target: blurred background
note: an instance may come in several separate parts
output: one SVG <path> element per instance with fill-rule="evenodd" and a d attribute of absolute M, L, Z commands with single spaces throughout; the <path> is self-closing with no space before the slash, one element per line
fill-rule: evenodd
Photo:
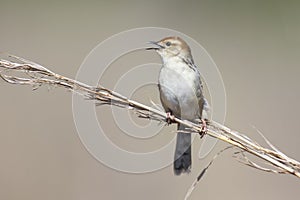
<path fill-rule="evenodd" d="M 39 63 L 60 74 L 73 78 L 87 54 L 102 41 L 119 32 L 134 28 L 152 26 L 168 28 L 182 32 L 193 38 L 205 48 L 218 66 L 226 88 L 227 106 L 226 125 L 261 141 L 252 126 L 256 127 L 277 147 L 291 157 L 300 160 L 299 138 L 300 86 L 300 24 L 300 1 L 258 0 L 156 1 L 63 1 L 6 1 L 0 0 L 0 51 L 14 54 Z M 202 168 L 218 150 L 227 145 L 220 142 L 208 157 L 203 160 L 196 159 L 201 142 L 196 139 L 193 145 L 193 166 L 191 174 L 178 177 L 173 175 L 172 165 L 153 173 L 137 174 L 124 173 L 109 168 L 99 162 L 88 153 L 78 137 L 72 116 L 72 94 L 62 89 L 42 87 L 34 92 L 29 86 L 10 85 L 0 79 L 1 103 L 0 164 L 0 199 L 12 200 L 55 199 L 59 200 L 106 199 L 183 199 L 186 192 Z M 232 152 L 226 152 L 216 160 L 193 193 L 190 199 L 290 199 L 299 197 L 300 180 L 292 176 L 271 174 L 259 171 L 238 163 L 232 156 Z M 99 107 L 98 117 L 112 133 L 109 137 L 125 149 L 140 151 L 152 149 L 156 145 L 162 145 L 170 139 L 170 131 L 175 130 L 175 125 L 164 128 L 158 139 L 148 143 L 139 142 L 132 146 L 132 138 L 125 135 L 101 112 L 110 113 L 110 107 Z M 150 98 L 159 103 L 157 91 L 152 87 L 143 87 L 133 98 L 148 104 Z M 113 86 L 118 77 L 108 71 L 100 83 L 108 87 Z M 160 62 L 159 57 L 153 53 L 138 53 L 137 55 L 146 56 L 156 62 Z M 121 64 L 133 62 L 134 56 L 123 57 Z M 128 64 L 126 69 L 134 66 Z M 120 66 L 116 61 L 115 66 Z"/>

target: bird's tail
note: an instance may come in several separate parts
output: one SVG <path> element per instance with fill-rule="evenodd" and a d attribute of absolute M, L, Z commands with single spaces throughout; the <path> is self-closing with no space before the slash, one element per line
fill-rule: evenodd
<path fill-rule="evenodd" d="M 191 156 L 191 134 L 189 133 L 182 133 L 187 131 L 187 127 L 181 124 L 178 124 L 178 129 L 176 146 L 174 160 L 174 172 L 176 175 L 180 175 L 182 173 L 186 172 L 190 172 L 191 164 L 192 163 Z"/>

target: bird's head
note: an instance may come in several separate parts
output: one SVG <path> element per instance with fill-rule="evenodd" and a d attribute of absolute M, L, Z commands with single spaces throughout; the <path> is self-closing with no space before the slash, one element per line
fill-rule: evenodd
<path fill-rule="evenodd" d="M 149 50 L 154 50 L 161 56 L 163 60 L 168 59 L 170 59 L 176 57 L 192 60 L 191 52 L 190 48 L 184 40 L 179 37 L 175 36 L 171 36 L 173 37 L 167 37 L 162 39 L 162 40 L 155 42 L 149 42 L 154 45 L 156 46 L 148 48 L 146 49 Z"/>

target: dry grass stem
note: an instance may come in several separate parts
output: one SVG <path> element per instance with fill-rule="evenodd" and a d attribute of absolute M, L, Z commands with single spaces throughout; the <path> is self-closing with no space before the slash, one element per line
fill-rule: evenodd
<path fill-rule="evenodd" d="M 10 59 L 0 59 L 0 77 L 5 81 L 11 84 L 25 85 L 29 85 L 36 89 L 43 85 L 62 87 L 79 94 L 91 100 L 96 100 L 98 105 L 108 104 L 122 107 L 126 109 L 133 109 L 140 118 L 153 119 L 164 123 L 166 119 L 166 113 L 159 110 L 132 100 L 106 88 L 100 86 L 94 87 L 63 76 L 55 73 L 40 65 L 30 61 L 14 56 L 10 56 Z M 216 138 L 240 149 L 240 161 L 247 165 L 263 171 L 284 174 L 290 174 L 300 178 L 300 163 L 284 154 L 273 146 L 269 141 L 264 138 L 270 148 L 267 148 L 262 146 L 245 135 L 230 129 L 214 121 L 207 121 L 207 135 Z M 186 132 L 188 133 L 201 131 L 201 124 L 196 124 L 189 121 L 179 119 L 174 117 L 174 121 L 188 126 L 191 130 Z M 246 157 L 245 152 L 249 153 L 263 160 L 271 166 L 271 169 L 262 167 Z"/>

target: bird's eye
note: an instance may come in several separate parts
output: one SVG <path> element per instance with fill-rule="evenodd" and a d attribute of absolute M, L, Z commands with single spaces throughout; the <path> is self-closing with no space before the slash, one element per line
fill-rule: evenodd
<path fill-rule="evenodd" d="M 167 46 L 171 46 L 171 42 L 167 42 L 166 45 Z"/>

